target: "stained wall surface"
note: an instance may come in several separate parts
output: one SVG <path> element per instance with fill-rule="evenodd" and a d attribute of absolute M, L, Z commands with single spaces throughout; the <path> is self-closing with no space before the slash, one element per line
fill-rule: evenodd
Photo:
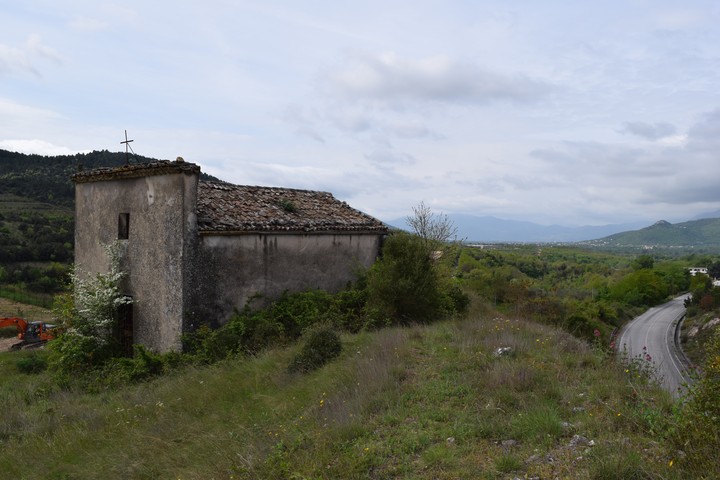
<path fill-rule="evenodd" d="M 382 236 L 377 233 L 313 234 L 294 233 L 290 234 L 257 233 L 234 235 L 201 235 L 199 245 L 200 253 L 197 258 L 202 262 L 203 280 L 195 292 L 195 297 L 206 300 L 194 302 L 198 307 L 195 312 L 201 322 L 210 318 L 219 323 L 227 321 L 235 308 L 242 309 L 250 297 L 260 294 L 265 300 L 277 298 L 286 290 L 293 292 L 311 289 L 321 289 L 333 292 L 340 290 L 356 278 L 357 270 L 370 267 L 379 253 Z"/>
<path fill-rule="evenodd" d="M 76 232 L 75 241 L 76 265 L 81 273 L 108 272 L 109 264 L 103 245 L 119 240 L 122 252 L 122 265 L 128 275 L 123 286 L 125 293 L 133 298 L 133 340 L 156 351 L 179 350 L 189 288 L 192 275 L 187 268 L 195 248 L 197 236 L 197 221 L 195 211 L 198 175 L 181 172 L 177 173 L 76 183 Z M 120 215 L 126 215 L 128 220 L 127 239 L 118 239 L 122 234 Z"/>

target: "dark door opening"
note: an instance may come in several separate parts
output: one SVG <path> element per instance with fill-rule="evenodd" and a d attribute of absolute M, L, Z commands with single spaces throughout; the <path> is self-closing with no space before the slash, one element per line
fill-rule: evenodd
<path fill-rule="evenodd" d="M 120 342 L 123 354 L 128 357 L 133 356 L 133 307 L 132 303 L 125 303 L 119 308 L 118 317 L 118 322 L 120 337 Z"/>

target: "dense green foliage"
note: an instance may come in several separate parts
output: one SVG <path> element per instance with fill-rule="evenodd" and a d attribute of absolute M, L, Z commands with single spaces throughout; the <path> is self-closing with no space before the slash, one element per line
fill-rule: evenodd
<path fill-rule="evenodd" d="M 680 260 L 660 260 L 645 254 L 636 258 L 613 254 L 589 251 L 571 247 L 542 248 L 534 246 L 498 247 L 489 249 L 463 249 L 458 258 L 456 275 L 465 287 L 502 310 L 560 326 L 573 333 L 592 340 L 596 329 L 601 331 L 604 338 L 609 339 L 611 332 L 645 308 L 655 305 L 689 287 L 688 263 Z"/>
<path fill-rule="evenodd" d="M 381 259 L 373 265 L 367 276 L 368 300 L 368 307 L 378 318 L 379 323 L 397 323 L 406 324 L 418 322 L 423 323 L 437 319 L 440 315 L 443 303 L 443 293 L 440 288 L 440 278 L 426 243 L 419 237 L 404 233 L 398 233 L 389 237 L 385 243 Z"/>
<path fill-rule="evenodd" d="M 72 214 L 66 211 L 60 211 L 51 209 L 35 211 L 31 210 L 11 210 L 11 206 L 1 197 L 0 202 L 0 264 L 13 262 L 46 261 L 67 262 L 72 260 L 73 252 L 74 225 Z"/>

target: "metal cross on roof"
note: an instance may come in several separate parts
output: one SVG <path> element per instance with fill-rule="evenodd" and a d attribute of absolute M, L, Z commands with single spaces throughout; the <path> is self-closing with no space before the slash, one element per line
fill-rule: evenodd
<path fill-rule="evenodd" d="M 125 130 L 125 141 L 122 141 L 119 143 L 124 144 L 125 144 L 126 154 L 126 164 L 129 164 L 129 155 L 128 151 L 129 147 L 129 143 L 135 141 L 133 140 L 128 140 L 127 134 L 127 130 Z"/>

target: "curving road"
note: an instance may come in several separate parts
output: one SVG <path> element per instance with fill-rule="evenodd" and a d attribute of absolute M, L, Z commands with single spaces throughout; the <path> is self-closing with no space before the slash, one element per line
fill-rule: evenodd
<path fill-rule="evenodd" d="M 627 324 L 622 330 L 616 342 L 618 353 L 625 353 L 629 359 L 643 358 L 653 363 L 662 386 L 677 398 L 685 389 L 684 385 L 691 381 L 681 354 L 676 346 L 675 337 L 677 324 L 685 314 L 684 300 L 688 295 L 684 295 L 662 305 L 650 309 Z"/>

